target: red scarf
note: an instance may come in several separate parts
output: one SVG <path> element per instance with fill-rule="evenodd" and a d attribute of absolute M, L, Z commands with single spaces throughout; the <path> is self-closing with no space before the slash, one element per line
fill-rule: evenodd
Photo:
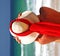
<path fill-rule="evenodd" d="M 28 21 L 25 19 L 14 19 L 16 20 L 12 20 L 10 24 L 10 28 L 11 32 L 19 36 L 25 36 L 33 32 L 37 32 L 41 34 L 45 34 L 53 36 L 60 36 L 60 24 L 56 24 L 47 22 L 41 22 L 35 23 L 33 24 Z M 16 21 L 20 21 L 25 23 L 29 25 L 29 29 L 26 31 L 22 33 L 16 33 L 12 31 L 12 23 Z"/>

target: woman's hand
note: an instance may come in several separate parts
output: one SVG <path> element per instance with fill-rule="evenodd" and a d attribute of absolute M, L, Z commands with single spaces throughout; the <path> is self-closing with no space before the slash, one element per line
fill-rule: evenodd
<path fill-rule="evenodd" d="M 60 13 L 52 9 L 46 7 L 42 7 L 41 9 L 40 7 L 40 13 L 42 14 L 38 15 L 38 17 L 42 22 L 46 21 L 44 22 L 51 22 L 59 24 L 60 22 Z M 43 34 L 45 35 L 37 36 L 39 37 L 35 40 L 42 44 L 46 44 L 52 42 L 56 40 L 59 40 L 60 38 L 60 37 L 56 37 L 47 35 Z"/>

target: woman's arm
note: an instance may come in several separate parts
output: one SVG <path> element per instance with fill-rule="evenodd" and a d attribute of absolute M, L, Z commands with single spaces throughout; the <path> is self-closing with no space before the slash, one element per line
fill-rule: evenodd
<path fill-rule="evenodd" d="M 46 7 L 41 7 L 39 11 L 40 11 L 40 15 L 38 15 L 38 18 L 43 22 L 51 22 L 59 24 L 60 22 L 60 12 L 58 12 L 50 8 Z M 51 35 L 47 35 L 43 34 L 45 35 L 37 36 L 39 37 L 35 40 L 42 44 L 46 44 L 52 42 L 56 40 L 59 40 L 60 38 L 59 37 L 49 36 Z"/>

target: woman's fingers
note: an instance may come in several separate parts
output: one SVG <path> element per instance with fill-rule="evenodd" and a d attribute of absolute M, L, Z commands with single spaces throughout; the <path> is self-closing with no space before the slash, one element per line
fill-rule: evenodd
<path fill-rule="evenodd" d="M 17 36 L 13 38 L 15 39 L 20 45 L 21 41 Z"/>
<path fill-rule="evenodd" d="M 56 37 L 47 35 L 43 35 L 39 37 L 35 40 L 37 41 L 41 44 L 46 44 L 54 41 L 60 39 L 59 37 Z"/>

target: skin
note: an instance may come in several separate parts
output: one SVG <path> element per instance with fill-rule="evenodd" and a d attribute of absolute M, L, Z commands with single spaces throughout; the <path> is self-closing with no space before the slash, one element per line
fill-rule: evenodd
<path fill-rule="evenodd" d="M 43 35 L 42 34 L 38 36 L 38 38 L 35 40 L 41 44 L 47 44 L 49 43 L 60 39 L 60 37 L 50 36 L 49 35 L 46 35 L 44 34 Z M 41 20 L 41 22 L 44 22 L 45 21 L 45 22 L 53 22 L 53 23 L 57 23 L 58 24 L 60 23 L 60 19 L 57 19 L 56 17 L 60 15 L 57 15 L 56 17 L 54 16 L 55 13 L 54 12 L 52 14 L 54 16 L 53 18 L 51 17 L 50 18 L 47 16 L 47 18 L 46 19 L 43 19 L 43 17 L 41 15 L 38 15 L 38 18 Z M 18 43 L 21 43 L 21 41 L 18 38 L 17 36 L 14 36 L 15 39 Z M 47 7 L 43 8 L 44 11 L 46 9 L 46 10 L 50 8 L 46 8 Z M 39 10 L 40 13 L 42 12 L 40 11 L 41 9 Z M 18 15 L 18 17 L 22 15 Z M 60 14 L 59 11 L 58 14 Z M 55 18 L 54 18 L 55 17 Z"/>
<path fill-rule="evenodd" d="M 38 17 L 41 20 L 41 22 L 52 22 L 52 23 L 57 23 L 57 24 L 60 24 L 60 18 L 59 18 L 60 17 L 60 12 L 57 12 L 58 11 L 52 10 L 53 9 L 47 8 L 47 7 L 42 7 L 39 11 L 41 14 L 45 12 L 46 14 L 44 14 L 45 17 L 44 18 L 42 17 L 43 15 L 38 15 Z M 40 44 L 47 44 L 51 42 L 56 41 L 56 40 L 60 40 L 60 37 L 50 36 L 49 35 L 45 35 L 45 34 L 44 35 L 38 36 L 38 38 L 35 40 L 38 41 Z M 52 17 L 51 15 L 53 15 Z M 42 10 L 41 9 L 42 9 Z M 48 11 L 49 10 L 49 11 Z M 42 12 L 41 11 L 42 11 Z M 51 13 L 52 12 L 52 13 Z M 55 16 L 54 16 L 55 15 Z M 45 19 L 44 18 L 45 18 Z"/>

